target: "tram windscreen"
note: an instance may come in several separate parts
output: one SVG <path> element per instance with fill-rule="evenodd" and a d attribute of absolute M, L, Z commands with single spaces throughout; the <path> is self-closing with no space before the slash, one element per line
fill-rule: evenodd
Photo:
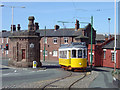
<path fill-rule="evenodd" d="M 72 58 L 76 58 L 76 50 L 72 50 Z"/>
<path fill-rule="evenodd" d="M 82 50 L 78 50 L 78 58 L 82 58 Z"/>

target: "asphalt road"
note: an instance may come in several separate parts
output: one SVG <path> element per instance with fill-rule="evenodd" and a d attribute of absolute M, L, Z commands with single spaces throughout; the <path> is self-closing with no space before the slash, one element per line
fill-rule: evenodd
<path fill-rule="evenodd" d="M 98 68 L 94 70 L 100 73 L 99 74 L 96 79 L 92 81 L 89 87 L 90 88 L 115 88 L 117 87 L 113 85 L 113 78 L 111 74 L 111 73 L 113 69 L 111 68 L 104 68 L 100 67 L 102 68 Z"/>
<path fill-rule="evenodd" d="M 12 86 L 16 85 L 15 86 L 25 83 L 29 83 L 39 81 L 53 79 L 64 76 L 66 74 L 65 71 L 64 71 L 60 69 L 59 70 L 59 66 L 58 62 L 53 62 L 51 63 L 47 62 L 43 62 L 43 67 L 40 69 L 24 68 L 16 68 L 4 67 L 1 69 L 0 70 L 2 70 L 2 87 L 8 87 Z M 3 60 L 3 64 L 2 62 L 3 65 L 8 65 L 7 62 L 7 60 Z M 43 69 L 46 67 L 48 69 Z"/>

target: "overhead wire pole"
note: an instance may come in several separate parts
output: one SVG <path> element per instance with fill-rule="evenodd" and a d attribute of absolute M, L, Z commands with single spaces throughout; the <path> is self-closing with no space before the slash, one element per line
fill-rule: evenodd
<path fill-rule="evenodd" d="M 92 60 L 93 62 L 92 58 L 93 60 L 92 55 L 92 33 L 93 21 L 93 16 L 91 16 L 91 52 L 90 63 L 91 63 L 90 68 L 92 71 Z"/>
<path fill-rule="evenodd" d="M 13 32 L 13 19 L 14 15 L 13 10 L 14 12 L 13 8 L 15 7 L 11 6 L 12 10 L 12 34 Z"/>
<path fill-rule="evenodd" d="M 111 18 L 108 18 L 109 28 L 109 40 L 110 38 L 110 22 Z"/>
<path fill-rule="evenodd" d="M 115 28 L 114 33 L 115 38 L 114 41 L 114 71 L 116 71 L 116 0 L 115 1 L 115 19 L 114 30 Z"/>
<path fill-rule="evenodd" d="M 0 7 L 8 7 L 12 8 L 12 34 L 13 32 L 13 26 L 14 20 L 13 22 L 14 18 L 13 20 L 14 16 L 14 8 L 26 8 L 23 6 L 20 7 L 16 6 L 10 6 L 4 5 L 0 5 Z"/>
<path fill-rule="evenodd" d="M 44 62 L 45 60 L 45 45 L 46 33 L 46 27 L 45 25 L 44 37 Z"/>

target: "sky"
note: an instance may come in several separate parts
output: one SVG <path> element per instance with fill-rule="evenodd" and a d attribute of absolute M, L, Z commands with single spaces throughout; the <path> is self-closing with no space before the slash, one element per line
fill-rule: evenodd
<path fill-rule="evenodd" d="M 114 34 L 114 2 L 3 2 L 4 7 L 0 7 L 2 8 L 2 30 L 6 30 L 10 31 L 10 27 L 12 23 L 12 10 L 10 7 L 10 6 L 14 6 L 17 8 L 14 8 L 14 22 L 13 22 L 15 25 L 20 24 L 22 30 L 27 30 L 28 28 L 28 17 L 30 16 L 34 16 L 35 18 L 35 22 L 37 22 L 39 23 L 39 27 L 40 29 L 44 29 L 46 25 L 47 30 L 48 29 L 53 29 L 56 24 L 60 26 L 60 28 L 64 28 L 63 24 L 62 23 L 58 23 L 58 21 L 66 21 L 70 23 L 66 23 L 65 22 L 65 27 L 68 28 L 75 28 L 75 23 L 71 23 L 76 21 L 76 19 L 80 21 L 78 22 L 87 22 L 86 24 L 84 23 L 80 23 L 80 27 L 83 28 L 89 23 L 91 22 L 91 16 L 93 16 L 93 26 L 97 33 L 101 33 L 106 34 L 104 33 L 109 33 L 109 23 L 110 25 L 110 33 Z M 111 18 L 110 23 L 108 22 L 108 18 Z M 26 8 L 21 8 L 19 7 L 23 6 Z M 118 30 L 117 31 L 118 33 Z"/>

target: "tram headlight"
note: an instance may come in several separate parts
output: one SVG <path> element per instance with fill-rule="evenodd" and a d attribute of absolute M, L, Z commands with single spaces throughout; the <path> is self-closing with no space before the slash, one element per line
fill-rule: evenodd
<path fill-rule="evenodd" d="M 81 63 L 78 64 L 83 65 Z"/>

